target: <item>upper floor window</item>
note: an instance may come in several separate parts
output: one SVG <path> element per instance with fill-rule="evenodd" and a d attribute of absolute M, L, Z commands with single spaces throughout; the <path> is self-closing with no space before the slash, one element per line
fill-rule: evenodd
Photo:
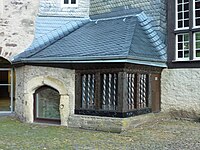
<path fill-rule="evenodd" d="M 76 7 L 78 4 L 78 0 L 62 0 L 62 4 L 63 6 L 72 7 Z"/>
<path fill-rule="evenodd" d="M 176 12 L 177 14 L 176 13 L 177 17 L 177 23 L 176 27 L 179 28 L 185 28 L 189 27 L 189 0 L 177 0 Z"/>
<path fill-rule="evenodd" d="M 194 12 L 194 16 L 193 14 L 194 18 L 194 26 L 199 26 L 200 24 L 200 0 L 195 0 L 194 2 L 194 6 L 193 6 L 195 11 Z"/>
<path fill-rule="evenodd" d="M 174 34 L 176 38 L 176 46 L 175 59 L 178 60 L 184 61 L 187 60 L 200 59 L 200 0 L 175 0 L 176 3 L 174 4 L 176 5 L 175 10 L 176 15 L 175 30 Z"/>

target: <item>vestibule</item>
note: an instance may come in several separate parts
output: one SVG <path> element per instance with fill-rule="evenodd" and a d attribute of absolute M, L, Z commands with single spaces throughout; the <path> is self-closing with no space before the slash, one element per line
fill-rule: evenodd
<path fill-rule="evenodd" d="M 94 63 L 90 64 L 40 64 L 40 66 L 35 66 L 27 65 L 20 67 L 16 67 L 16 79 L 17 85 L 22 85 L 17 87 L 16 104 L 16 113 L 24 120 L 28 122 L 47 122 L 52 123 L 56 121 L 62 125 L 74 124 L 75 123 L 68 119 L 78 115 L 87 117 L 90 116 L 98 116 L 111 117 L 124 118 L 147 113 L 160 111 L 160 75 L 163 68 L 144 65 L 139 65 L 127 63 Z"/>

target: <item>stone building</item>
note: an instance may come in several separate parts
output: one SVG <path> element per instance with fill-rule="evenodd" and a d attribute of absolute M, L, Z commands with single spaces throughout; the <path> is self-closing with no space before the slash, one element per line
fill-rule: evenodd
<path fill-rule="evenodd" d="M 14 98 L 10 100 L 11 104 L 11 111 L 13 111 L 13 105 L 15 105 L 15 113 L 23 120 L 27 122 L 40 122 L 57 123 L 67 126 L 101 130 L 115 130 L 120 131 L 128 127 L 134 117 L 133 116 L 151 112 L 158 112 L 161 110 L 168 112 L 174 111 L 187 114 L 198 115 L 199 111 L 198 82 L 199 75 L 198 62 L 199 53 L 198 48 L 198 29 L 198 20 L 199 2 L 197 0 L 189 1 L 176 0 L 171 3 L 164 0 L 139 0 L 110 0 L 106 1 L 102 0 L 40 0 L 39 8 L 35 23 L 35 27 L 34 38 L 32 44 L 13 60 L 11 65 L 15 67 L 16 78 L 13 81 L 16 85 Z"/>
<path fill-rule="evenodd" d="M 199 49 L 200 49 L 200 16 L 200 2 L 197 0 L 188 0 L 182 1 L 177 0 L 168 3 L 167 7 L 168 13 L 168 20 L 168 52 L 167 50 L 168 58 L 167 62 L 168 68 L 163 70 L 162 75 L 162 90 L 161 94 L 162 104 L 162 111 L 173 111 L 180 116 L 185 117 L 199 117 L 200 111 L 200 105 L 199 88 L 200 71 L 199 67 L 200 67 L 199 61 L 200 55 Z"/>
<path fill-rule="evenodd" d="M 35 25 L 35 36 L 32 44 L 12 61 L 15 67 L 16 79 L 15 113 L 23 120 L 30 122 L 39 122 L 58 123 L 66 126 L 88 128 L 101 130 L 103 128 L 118 130 L 125 128 L 123 123 L 125 119 L 133 116 L 151 112 L 160 112 L 160 81 L 162 69 L 166 67 L 166 30 L 165 13 L 165 6 L 164 2 L 157 3 L 150 1 L 139 1 L 135 0 L 129 1 L 99 1 L 73 0 L 69 1 L 41 0 L 38 14 Z"/>
<path fill-rule="evenodd" d="M 14 82 L 15 84 L 14 77 L 14 73 L 13 68 L 11 65 L 11 61 L 13 57 L 22 52 L 31 44 L 34 37 L 34 24 L 35 18 L 37 14 L 39 3 L 39 1 L 21 0 L 0 0 L 0 112 L 2 112 L 13 111 L 14 105 L 13 103 L 14 99 Z"/>

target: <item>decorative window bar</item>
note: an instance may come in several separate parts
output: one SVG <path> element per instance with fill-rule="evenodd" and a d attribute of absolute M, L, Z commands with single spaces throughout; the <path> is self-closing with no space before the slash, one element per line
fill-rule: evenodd
<path fill-rule="evenodd" d="M 128 110 L 135 109 L 136 107 L 136 95 L 135 97 L 136 91 L 136 77 L 135 79 L 136 75 L 131 73 L 130 73 L 128 74 L 127 75 L 127 83 L 128 87 L 127 85 L 128 95 L 127 94 L 128 99 L 127 97 Z"/>
<path fill-rule="evenodd" d="M 83 74 L 81 78 L 82 82 L 82 108 L 85 109 L 94 109 L 95 105 L 94 97 L 95 89 L 95 75 L 93 74 Z"/>
<path fill-rule="evenodd" d="M 102 92 L 101 97 L 102 101 L 101 108 L 103 110 L 116 110 L 117 102 L 117 74 L 113 73 L 115 74 L 101 74 L 101 80 L 102 86 L 101 90 Z"/>
<path fill-rule="evenodd" d="M 148 107 L 148 91 L 147 87 L 148 89 L 147 83 L 148 85 L 147 79 L 147 75 L 145 74 L 140 74 L 139 77 L 139 97 L 138 108 L 144 108 Z"/>

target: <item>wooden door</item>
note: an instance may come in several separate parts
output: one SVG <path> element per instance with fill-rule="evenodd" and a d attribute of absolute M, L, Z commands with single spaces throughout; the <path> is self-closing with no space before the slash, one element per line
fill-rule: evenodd
<path fill-rule="evenodd" d="M 161 90 L 160 83 L 161 75 L 159 74 L 151 74 L 151 92 L 152 108 L 152 112 L 159 112 L 161 109 Z"/>

